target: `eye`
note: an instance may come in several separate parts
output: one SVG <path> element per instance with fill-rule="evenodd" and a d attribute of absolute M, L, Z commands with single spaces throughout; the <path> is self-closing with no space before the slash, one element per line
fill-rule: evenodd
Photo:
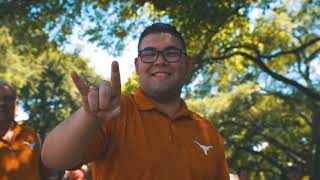
<path fill-rule="evenodd" d="M 154 57 L 158 54 L 157 53 L 156 51 L 148 50 L 143 50 L 142 52 L 141 50 L 140 56 L 143 57 Z"/>
<path fill-rule="evenodd" d="M 165 51 L 165 55 L 168 57 L 175 57 L 180 56 L 180 52 L 181 51 L 177 50 L 171 49 L 173 50 L 167 50 Z"/>

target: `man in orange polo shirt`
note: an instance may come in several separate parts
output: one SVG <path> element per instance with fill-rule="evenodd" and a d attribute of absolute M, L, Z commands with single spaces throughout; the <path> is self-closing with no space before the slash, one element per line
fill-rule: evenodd
<path fill-rule="evenodd" d="M 21 124 L 16 123 L 14 120 L 16 109 L 18 105 L 18 101 L 16 98 L 16 93 L 15 88 L 4 82 L 0 81 L 0 148 L 0 180 L 22 180 L 20 179 L 41 180 L 41 170 L 45 170 L 41 163 L 40 158 L 40 145 L 37 134 L 30 128 L 25 127 Z"/>
<path fill-rule="evenodd" d="M 92 168 L 93 179 L 114 179 L 118 180 L 137 179 L 157 179 L 161 180 L 180 179 L 186 180 L 191 179 L 211 179 L 222 180 L 229 179 L 229 174 L 224 154 L 223 140 L 218 132 L 209 121 L 189 110 L 187 106 L 180 96 L 182 87 L 191 71 L 192 67 L 192 61 L 187 55 L 185 42 L 181 35 L 174 27 L 167 24 L 157 23 L 146 28 L 140 37 L 138 45 L 139 54 L 135 61 L 135 68 L 138 75 L 140 86 L 134 95 L 121 95 L 120 73 L 117 62 L 112 63 L 111 81 L 104 81 L 97 86 L 88 87 L 74 71 L 71 75 L 73 80 L 81 95 L 82 106 L 68 118 L 49 133 L 44 143 L 44 147 L 42 151 L 42 157 L 46 165 L 53 168 L 70 169 L 85 163 L 92 162 Z"/>

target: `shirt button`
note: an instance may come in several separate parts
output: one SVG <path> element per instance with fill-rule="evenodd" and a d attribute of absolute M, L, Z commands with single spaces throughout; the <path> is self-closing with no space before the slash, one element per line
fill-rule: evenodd
<path fill-rule="evenodd" d="M 174 124 L 171 124 L 170 127 L 172 132 L 176 131 L 175 130 L 175 128 Z"/>

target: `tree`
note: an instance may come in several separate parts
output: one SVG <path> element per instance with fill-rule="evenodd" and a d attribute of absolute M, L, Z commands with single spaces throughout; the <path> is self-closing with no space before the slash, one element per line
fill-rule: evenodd
<path fill-rule="evenodd" d="M 209 30 L 216 32 L 226 22 L 233 17 L 239 15 L 239 10 L 249 8 L 254 1 L 250 0 L 241 0 L 232 2 L 220 1 L 195 1 L 189 0 L 185 1 L 181 0 L 171 1 L 139 0 L 129 1 L 107 0 L 97 1 L 86 0 L 78 1 L 67 1 L 41 2 L 22 0 L 0 2 L 0 23 L 12 30 L 11 34 L 14 38 L 16 43 L 36 45 L 40 42 L 48 38 L 48 32 L 53 40 L 60 45 L 67 40 L 67 36 L 71 34 L 75 25 L 80 25 L 83 30 L 83 35 L 88 37 L 90 41 L 96 42 L 111 53 L 115 54 L 119 54 L 131 37 L 135 38 L 138 32 L 142 32 L 142 27 L 160 19 L 168 19 L 165 21 L 173 21 L 180 29 L 187 28 L 191 31 L 184 31 L 186 37 L 193 36 L 193 28 L 196 32 L 200 27 L 206 35 L 200 35 L 198 40 L 203 40 L 213 34 Z M 205 13 L 212 12 L 219 18 L 211 18 Z M 189 19 L 189 12 L 184 9 L 193 9 L 193 17 Z M 81 23 L 87 23 L 86 27 Z M 210 25 L 205 24 L 208 20 Z"/>
<path fill-rule="evenodd" d="M 139 86 L 139 78 L 137 74 L 135 73 L 133 73 L 128 79 L 128 81 L 124 84 L 122 85 L 121 89 L 122 93 L 127 94 L 132 93 L 136 92 L 135 91 Z"/>
<path fill-rule="evenodd" d="M 235 86 L 248 81 L 254 81 L 265 84 L 264 90 L 270 94 L 276 95 L 288 103 L 293 103 L 297 106 L 302 102 L 306 107 L 301 112 L 312 127 L 312 132 L 309 133 L 312 138 L 310 147 L 308 151 L 313 160 L 310 160 L 311 178 L 316 180 L 320 175 L 318 169 L 320 169 L 320 116 L 319 112 L 320 106 L 320 98 L 319 87 L 320 79 L 314 76 L 315 74 L 311 64 L 319 60 L 320 44 L 320 39 L 316 28 L 319 23 L 319 16 L 315 13 L 319 11 L 319 6 L 315 6 L 315 2 L 303 3 L 300 10 L 291 10 L 280 6 L 273 10 L 273 13 L 266 18 L 262 17 L 256 20 L 256 24 L 252 24 L 246 19 L 240 17 L 231 22 L 222 30 L 208 41 L 208 47 L 198 54 L 201 58 L 201 65 L 195 70 L 202 74 L 207 74 L 203 79 L 204 87 L 208 87 L 204 92 L 210 92 L 210 84 L 217 83 L 219 91 L 225 92 L 233 90 Z M 304 158 L 308 159 L 309 155 Z"/>
<path fill-rule="evenodd" d="M 190 98 L 187 102 L 189 107 L 195 111 L 200 113 L 212 121 L 226 139 L 225 145 L 229 166 L 237 169 L 242 166 L 248 166 L 253 172 L 254 179 L 270 179 L 279 177 L 284 174 L 289 162 L 299 165 L 303 168 L 305 174 L 308 174 L 311 159 L 305 157 L 311 157 L 312 144 L 310 135 L 311 129 L 309 122 L 304 119 L 299 112 L 308 111 L 308 108 L 302 102 L 299 106 L 291 104 L 276 96 L 263 93 L 262 88 L 256 84 L 249 83 L 238 86 L 233 92 L 221 93 L 210 97 L 208 96 L 202 100 L 195 98 Z"/>
<path fill-rule="evenodd" d="M 114 54 L 118 54 L 127 42 L 130 36 L 135 38 L 135 33 L 141 31 L 140 26 L 158 20 L 169 22 L 177 26 L 187 39 L 188 53 L 194 60 L 194 77 L 189 81 L 192 85 L 185 88 L 187 96 L 193 93 L 200 97 L 208 96 L 213 92 L 222 93 L 233 92 L 239 85 L 249 82 L 255 82 L 262 85 L 264 93 L 281 99 L 288 104 L 292 104 L 298 107 L 302 104 L 306 107 L 301 109 L 301 116 L 312 126 L 309 155 L 311 151 L 313 161 L 310 160 L 311 178 L 315 179 L 320 176 L 320 149 L 320 134 L 319 89 L 320 79 L 316 77 L 312 64 L 319 59 L 319 3 L 313 0 L 279 1 L 265 0 L 251 1 L 247 0 L 233 1 L 193 1 L 189 0 L 161 1 L 147 0 L 125 1 L 104 0 L 99 2 L 86 0 L 77 2 L 73 1 L 34 3 L 27 1 L 8 1 L 0 5 L 0 23 L 12 29 L 11 34 L 15 44 L 24 44 L 35 47 L 41 39 L 36 37 L 48 38 L 47 32 L 55 35 L 51 38 L 58 43 L 64 41 L 74 25 L 84 22 L 89 24 L 82 33 Z M 250 11 L 259 9 L 264 13 L 262 17 L 254 19 L 250 18 Z M 295 114 L 295 109 L 289 109 L 291 113 Z M 17 14 L 14 9 L 22 9 Z M 35 51 L 30 54 L 41 53 L 41 51 Z M 226 142 L 230 141 L 227 136 Z M 186 9 L 193 9 L 187 12 Z"/>
<path fill-rule="evenodd" d="M 58 50 L 54 44 L 47 42 L 42 42 L 47 49 L 38 55 L 34 55 L 30 53 L 21 52 L 21 47 L 29 50 L 33 48 L 25 45 L 18 46 L 14 45 L 8 29 L 2 27 L 0 30 L 0 52 L 1 56 L 0 67 L 0 78 L 5 80 L 13 84 L 17 87 L 19 98 L 24 109 L 28 113 L 29 117 L 27 123 L 38 131 L 42 138 L 52 128 L 56 126 L 59 122 L 63 120 L 73 111 L 79 106 L 79 99 L 77 91 L 70 77 L 70 73 L 72 70 L 77 71 L 82 76 L 86 77 L 89 82 L 94 83 L 94 77 L 99 78 L 88 65 L 88 61 L 76 55 L 68 54 Z"/>

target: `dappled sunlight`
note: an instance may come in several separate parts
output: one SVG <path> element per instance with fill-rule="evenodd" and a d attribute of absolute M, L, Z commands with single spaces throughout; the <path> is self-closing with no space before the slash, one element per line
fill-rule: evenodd
<path fill-rule="evenodd" d="M 11 153 L 6 156 L 2 157 L 1 164 L 2 168 L 0 169 L 4 169 L 6 172 L 10 172 L 19 170 L 20 166 L 20 163 L 18 159 L 15 155 L 16 154 Z"/>
<path fill-rule="evenodd" d="M 1 167 L 7 172 L 18 171 L 22 165 L 23 166 L 24 166 L 32 161 L 32 152 L 28 146 L 29 145 L 22 145 L 24 146 L 20 152 L 14 152 L 6 153 L 6 155 L 2 157 L 1 163 Z M 14 151 L 13 149 L 12 151 Z"/>
<path fill-rule="evenodd" d="M 0 1 L 0 79 L 14 85 L 21 103 L 16 117 L 16 121 L 29 119 L 27 125 L 39 133 L 41 140 L 58 124 L 75 112 L 89 96 L 80 96 L 70 75 L 71 70 L 77 72 L 88 86 L 93 86 L 103 80 L 110 80 L 112 60 L 117 60 L 119 65 L 123 93 L 132 92 L 139 86 L 138 76 L 131 75 L 141 58 L 140 54 L 143 28 L 154 23 L 168 23 L 176 27 L 184 40 L 181 45 L 186 47 L 186 54 L 192 61 L 192 74 L 185 74 L 187 82 L 179 95 L 188 103 L 188 108 L 210 120 L 222 137 L 211 133 L 212 128 L 210 123 L 197 122 L 193 130 L 198 131 L 184 131 L 184 122 L 173 128 L 184 133 L 180 138 L 195 138 L 204 147 L 213 146 L 208 152 L 196 147 L 195 153 L 208 154 L 205 158 L 216 156 L 215 152 L 222 144 L 229 163 L 230 173 L 235 173 L 240 166 L 248 166 L 252 172 L 251 179 L 281 179 L 286 173 L 287 168 L 296 164 L 301 166 L 303 175 L 318 180 L 320 176 L 320 145 L 319 141 L 320 133 L 320 61 L 319 0 L 308 0 L 260 1 L 252 0 L 230 1 L 169 1 L 136 1 L 127 1 L 62 1 L 47 1 L 43 3 L 36 3 L 9 1 Z M 0 168 L 5 167 L 15 175 L 17 170 L 28 171 L 21 167 L 25 165 L 29 166 L 39 156 L 41 144 L 36 146 L 23 142 L 16 146 L 12 144 L 8 147 L 0 141 L 0 156 Z M 119 136 L 112 124 L 110 131 L 104 133 L 111 139 Z M 156 44 L 150 44 L 150 48 L 160 51 L 166 50 Z M 179 64 L 163 63 L 161 67 L 173 67 Z M 157 132 L 163 129 L 153 125 L 150 131 Z M 28 142 L 37 142 L 37 138 L 27 138 Z M 171 75 L 167 72 L 151 73 L 156 74 Z M 0 179 L 12 179 L 9 174 L 7 178 L 0 175 Z M 198 147 L 192 140 L 190 145 Z"/>
<path fill-rule="evenodd" d="M 23 164 L 26 164 L 30 162 L 32 157 L 32 152 L 29 147 L 24 147 L 23 151 L 17 155 L 19 156 L 16 158 L 20 160 L 19 161 Z M 23 145 L 26 146 L 28 145 Z"/>

